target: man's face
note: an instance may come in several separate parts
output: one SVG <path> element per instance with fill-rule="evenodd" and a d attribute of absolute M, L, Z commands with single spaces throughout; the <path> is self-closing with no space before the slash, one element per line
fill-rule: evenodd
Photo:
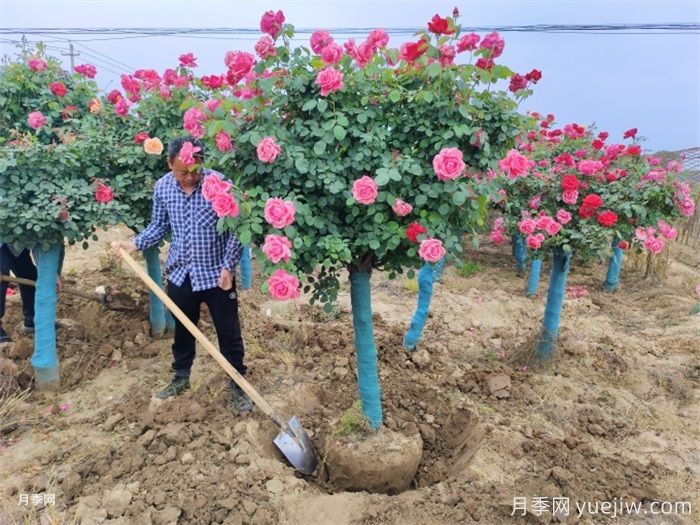
<path fill-rule="evenodd" d="M 178 155 L 172 161 L 168 161 L 169 166 L 174 176 L 183 189 L 187 190 L 196 187 L 201 177 L 201 164 L 199 163 L 189 166 L 184 165 Z"/>

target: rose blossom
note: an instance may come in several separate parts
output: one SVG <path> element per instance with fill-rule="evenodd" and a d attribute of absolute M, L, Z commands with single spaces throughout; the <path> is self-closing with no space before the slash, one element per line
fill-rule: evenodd
<path fill-rule="evenodd" d="M 535 250 L 539 249 L 544 241 L 545 237 L 542 233 L 538 233 L 534 235 L 531 234 L 527 236 L 526 241 L 527 246 L 531 249 Z"/>
<path fill-rule="evenodd" d="M 271 10 L 264 13 L 261 18 L 260 25 L 261 31 L 268 34 L 272 37 L 275 38 L 280 31 L 285 20 L 285 16 L 281 10 L 275 12 Z"/>
<path fill-rule="evenodd" d="M 378 187 L 375 181 L 366 175 L 359 179 L 355 180 L 352 187 L 352 194 L 356 201 L 362 204 L 369 205 L 375 202 L 378 194 Z"/>
<path fill-rule="evenodd" d="M 300 284 L 298 278 L 282 269 L 279 269 L 274 272 L 267 282 L 270 295 L 277 300 L 281 300 L 294 299 L 300 297 L 300 292 L 299 288 Z"/>
<path fill-rule="evenodd" d="M 426 239 L 421 241 L 418 254 L 420 258 L 427 262 L 436 263 L 444 257 L 446 253 L 441 241 L 437 239 Z"/>
<path fill-rule="evenodd" d="M 556 214 L 557 220 L 560 224 L 564 225 L 568 223 L 572 219 L 572 215 L 567 211 L 562 209 L 559 209 Z"/>
<path fill-rule="evenodd" d="M 343 73 L 329 66 L 319 72 L 314 82 L 321 88 L 321 96 L 327 96 L 331 93 L 341 90 L 344 86 L 343 80 L 344 76 Z"/>
<path fill-rule="evenodd" d="M 443 148 L 433 159 L 433 168 L 439 180 L 443 181 L 452 180 L 458 178 L 467 167 L 463 161 L 463 153 L 457 148 Z"/>
<path fill-rule="evenodd" d="M 332 65 L 336 64 L 342 60 L 343 54 L 343 48 L 336 44 L 332 43 L 321 50 L 320 54 L 323 61 L 326 65 Z"/>
<path fill-rule="evenodd" d="M 97 202 L 102 204 L 106 204 L 112 201 L 114 197 L 114 193 L 112 188 L 101 182 L 98 182 L 97 187 L 95 193 L 95 198 Z"/>
<path fill-rule="evenodd" d="M 264 137 L 258 144 L 256 149 L 258 158 L 261 162 L 269 163 L 273 163 L 281 151 L 281 147 L 276 143 L 274 137 Z"/>
<path fill-rule="evenodd" d="M 409 204 L 400 199 L 397 198 L 392 207 L 393 211 L 395 212 L 397 216 L 402 217 L 410 214 L 413 208 L 412 205 Z"/>
<path fill-rule="evenodd" d="M 255 46 L 255 50 L 259 57 L 264 59 L 268 57 L 275 56 L 276 52 L 274 41 L 268 36 L 263 36 L 258 41 Z"/>
<path fill-rule="evenodd" d="M 194 146 L 191 142 L 188 141 L 183 144 L 178 155 L 178 157 L 182 163 L 186 166 L 192 166 L 197 162 L 195 157 L 196 153 L 200 152 L 202 148 Z"/>
<path fill-rule="evenodd" d="M 29 126 L 36 130 L 38 130 L 46 124 L 47 120 L 45 116 L 39 111 L 34 111 L 36 112 L 32 112 L 28 115 L 27 122 Z"/>
<path fill-rule="evenodd" d="M 530 166 L 529 160 L 515 149 L 511 149 L 505 158 L 499 161 L 498 165 L 501 170 L 507 174 L 509 178 L 513 179 L 521 176 L 525 176 Z"/>
<path fill-rule="evenodd" d="M 163 152 L 164 146 L 159 138 L 145 138 L 143 142 L 144 151 L 148 154 L 155 155 L 159 155 Z"/>
<path fill-rule="evenodd" d="M 523 220 L 519 224 L 519 229 L 522 233 L 526 235 L 531 234 L 536 230 L 537 224 L 534 219 L 528 218 Z"/>
<path fill-rule="evenodd" d="M 406 229 L 406 236 L 409 241 L 413 243 L 418 243 L 418 235 L 421 235 L 427 233 L 427 229 L 417 222 L 412 222 Z"/>
<path fill-rule="evenodd" d="M 285 201 L 280 198 L 271 198 L 267 200 L 264 209 L 264 214 L 265 220 L 275 228 L 282 229 L 294 222 L 295 212 L 295 204 L 291 201 Z"/>
<path fill-rule="evenodd" d="M 212 198 L 212 208 L 213 210 L 219 218 L 228 216 L 235 217 L 239 215 L 239 207 L 233 196 L 229 193 L 221 193 Z"/>
<path fill-rule="evenodd" d="M 288 237 L 271 234 L 270 235 L 266 235 L 262 250 L 265 255 L 272 263 L 276 264 L 281 261 L 286 262 L 288 261 L 292 254 L 291 250 L 292 244 Z"/>
<path fill-rule="evenodd" d="M 327 31 L 323 30 L 320 30 L 313 33 L 310 38 L 310 45 L 314 53 L 318 54 L 327 46 L 333 43 L 333 39 Z"/>
<path fill-rule="evenodd" d="M 202 184 L 202 196 L 208 201 L 212 201 L 217 196 L 229 192 L 231 188 L 231 184 L 229 181 L 225 180 L 214 174 L 209 174 L 204 177 Z"/>
<path fill-rule="evenodd" d="M 562 194 L 562 201 L 567 204 L 576 204 L 578 200 L 579 195 L 578 191 L 569 190 L 565 190 Z"/>

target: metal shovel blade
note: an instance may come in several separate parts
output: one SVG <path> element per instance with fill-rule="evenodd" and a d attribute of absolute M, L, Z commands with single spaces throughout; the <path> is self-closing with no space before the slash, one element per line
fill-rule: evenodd
<path fill-rule="evenodd" d="M 310 438 L 300 423 L 296 415 L 289 420 L 274 440 L 274 443 L 295 469 L 306 475 L 311 475 L 316 468 L 318 462 L 315 448 Z"/>

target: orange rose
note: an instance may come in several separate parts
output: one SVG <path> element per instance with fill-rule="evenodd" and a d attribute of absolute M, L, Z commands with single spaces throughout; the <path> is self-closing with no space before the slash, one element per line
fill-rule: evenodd
<path fill-rule="evenodd" d="M 158 138 L 147 138 L 143 144 L 145 152 L 152 155 L 160 155 L 163 151 L 164 147 L 160 139 Z"/>
<path fill-rule="evenodd" d="M 95 99 L 92 99 L 88 106 L 89 110 L 92 114 L 96 114 L 100 112 L 102 108 L 102 104 L 98 98 L 93 98 Z"/>

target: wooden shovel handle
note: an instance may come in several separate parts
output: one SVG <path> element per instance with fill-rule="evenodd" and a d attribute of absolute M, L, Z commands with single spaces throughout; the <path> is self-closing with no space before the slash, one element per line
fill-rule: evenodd
<path fill-rule="evenodd" d="M 103 301 L 96 295 L 85 292 L 78 290 L 62 287 L 61 292 L 81 297 L 90 300 L 102 303 Z M 31 280 L 27 279 L 3 275 L 0 275 L 0 282 L 16 283 L 17 284 L 29 286 L 36 286 L 36 281 Z"/>
<path fill-rule="evenodd" d="M 251 398 L 264 414 L 271 418 L 278 426 L 283 427 L 281 419 L 275 414 L 272 408 L 253 387 L 226 359 L 221 353 L 197 327 L 177 306 L 167 295 L 150 277 L 141 267 L 123 248 L 119 248 L 119 254 L 128 265 L 149 288 L 167 307 L 174 315 L 209 353 L 244 392 Z"/>

